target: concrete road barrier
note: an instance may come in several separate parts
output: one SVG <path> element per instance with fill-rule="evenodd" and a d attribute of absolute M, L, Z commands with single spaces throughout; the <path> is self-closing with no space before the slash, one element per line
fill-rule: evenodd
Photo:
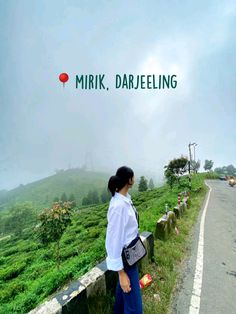
<path fill-rule="evenodd" d="M 172 211 L 170 211 L 166 214 L 168 215 L 164 215 L 157 221 L 156 226 L 155 233 L 154 233 L 156 240 L 157 238 L 159 239 L 166 240 L 168 237 L 172 229 L 174 229 L 176 225 L 176 216 L 174 212 Z"/>
<path fill-rule="evenodd" d="M 106 259 L 93 268 L 79 279 L 72 282 L 58 293 L 54 295 L 47 301 L 28 313 L 31 314 L 55 314 L 68 313 L 89 314 L 96 313 L 96 309 L 106 308 L 106 295 L 115 295 L 115 290 L 118 278 L 118 272 L 107 270 Z M 154 252 L 154 238 L 152 233 L 146 231 L 139 234 L 147 250 L 147 255 L 142 260 L 138 262 L 139 271 L 143 274 L 145 273 L 145 265 L 153 260 Z"/>

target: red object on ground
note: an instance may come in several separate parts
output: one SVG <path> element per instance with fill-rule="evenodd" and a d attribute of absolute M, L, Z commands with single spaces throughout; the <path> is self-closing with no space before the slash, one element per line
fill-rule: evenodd
<path fill-rule="evenodd" d="M 59 76 L 59 80 L 63 83 L 63 86 L 64 88 L 64 84 L 69 80 L 69 77 L 67 73 L 61 73 Z"/>
<path fill-rule="evenodd" d="M 152 278 L 150 274 L 148 274 L 144 275 L 139 281 L 141 290 L 142 289 L 146 287 L 152 283 Z"/>

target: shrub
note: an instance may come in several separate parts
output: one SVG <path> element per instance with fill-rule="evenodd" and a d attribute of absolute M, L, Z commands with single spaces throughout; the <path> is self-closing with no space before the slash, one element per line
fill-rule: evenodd
<path fill-rule="evenodd" d="M 99 228 L 94 228 L 90 230 L 89 229 L 88 237 L 94 239 L 95 239 L 99 237 L 101 233 L 101 229 Z"/>
<path fill-rule="evenodd" d="M 93 221 L 89 221 L 84 223 L 84 227 L 87 228 L 94 226 L 96 226 L 98 222 L 95 220 Z"/>
<path fill-rule="evenodd" d="M 61 259 L 64 260 L 65 260 L 71 257 L 76 256 L 78 255 L 78 251 L 77 249 L 73 247 L 68 247 L 70 248 L 66 248 L 62 250 L 61 255 Z"/>
<path fill-rule="evenodd" d="M 5 288 L 6 289 L 1 289 L 0 300 L 2 303 L 7 302 L 11 299 L 12 299 L 17 295 L 22 292 L 26 290 L 27 286 L 24 282 L 20 281 L 16 281 L 18 282 L 12 282 L 8 284 Z"/>
<path fill-rule="evenodd" d="M 61 242 L 63 243 L 61 244 L 69 244 L 74 242 L 75 240 L 75 236 L 69 236 L 71 237 L 67 237 L 63 238 Z"/>
<path fill-rule="evenodd" d="M 0 280 L 7 280 L 15 278 L 24 270 L 27 264 L 26 261 L 18 261 L 20 262 L 15 262 L 12 266 L 12 264 L 6 268 L 0 270 Z"/>
<path fill-rule="evenodd" d="M 18 247 L 16 246 L 14 246 L 9 249 L 3 252 L 2 255 L 6 257 L 12 255 L 16 253 L 18 253 Z"/>

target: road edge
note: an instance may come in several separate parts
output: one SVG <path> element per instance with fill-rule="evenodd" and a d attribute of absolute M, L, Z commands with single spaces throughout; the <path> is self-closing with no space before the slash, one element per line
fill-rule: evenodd
<path fill-rule="evenodd" d="M 190 259 L 193 258 L 194 262 L 194 272 L 193 277 L 194 279 L 195 271 L 196 267 L 197 257 L 198 242 L 198 240 L 196 244 L 196 239 L 199 239 L 200 229 L 200 224 L 203 212 L 206 205 L 210 189 L 207 183 L 208 180 L 204 180 L 204 183 L 207 189 L 204 199 L 200 207 L 198 215 L 195 223 L 191 228 L 189 232 L 188 243 L 186 250 L 186 253 L 180 265 L 179 264 L 177 283 L 176 281 L 175 287 L 172 293 L 169 310 L 168 313 L 171 314 L 176 314 L 181 312 L 177 312 L 177 299 L 183 283 L 185 278 L 189 271 L 189 266 L 191 262 Z M 192 282 L 191 293 L 191 297 L 192 295 L 193 288 L 193 284 Z M 189 300 L 189 304 L 188 309 L 189 309 L 191 298 L 190 296 Z M 190 311 L 186 311 L 187 314 Z M 183 314 L 185 313 L 180 313 Z"/>

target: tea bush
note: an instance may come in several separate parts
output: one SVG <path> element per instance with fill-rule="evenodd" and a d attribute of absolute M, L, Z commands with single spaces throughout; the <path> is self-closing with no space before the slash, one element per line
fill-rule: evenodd
<path fill-rule="evenodd" d="M 61 267 L 60 271 L 56 271 L 54 252 L 52 245 L 44 246 L 38 243 L 34 228 L 31 233 L 27 230 L 28 238 L 24 240 L 16 237 L 7 238 L 1 241 L 0 254 L 0 279 L 1 297 L 0 313 L 26 313 L 43 301 L 52 293 L 60 289 L 71 280 L 77 279 L 105 258 L 106 254 L 105 247 L 105 240 L 107 221 L 107 214 L 108 204 L 109 203 L 85 208 L 78 212 L 74 212 L 72 218 L 72 223 L 67 229 L 61 239 L 61 256 L 60 254 Z M 165 211 L 165 204 L 167 203 L 170 209 L 177 204 L 177 196 L 181 189 L 180 187 L 174 186 L 172 190 L 166 185 L 164 186 L 135 195 L 132 199 L 135 206 L 140 214 L 140 233 L 145 230 L 153 232 L 155 227 L 156 222 Z M 193 192 L 197 193 L 203 182 L 205 175 L 201 174 L 193 177 Z"/>

